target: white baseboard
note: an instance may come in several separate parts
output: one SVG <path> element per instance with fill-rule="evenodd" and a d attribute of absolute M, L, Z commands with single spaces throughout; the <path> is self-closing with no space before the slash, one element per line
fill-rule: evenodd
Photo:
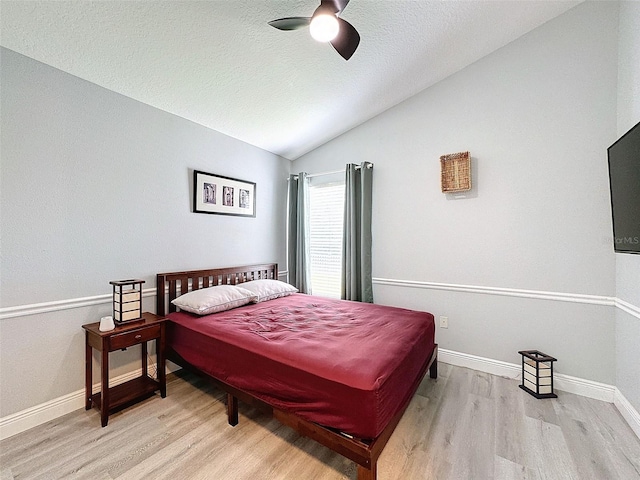
<path fill-rule="evenodd" d="M 84 390 L 77 391 L 7 416 L 0 418 L 0 441 L 17 434 L 84 407 Z"/>
<path fill-rule="evenodd" d="M 616 387 L 615 391 L 614 404 L 623 417 L 631 427 L 638 437 L 640 439 L 640 415 Z"/>
<path fill-rule="evenodd" d="M 506 362 L 449 350 L 438 348 L 438 360 L 452 365 L 459 366 L 491 374 L 515 379 L 520 377 L 521 367 L 517 365 Z"/>
<path fill-rule="evenodd" d="M 0 418 L 0 440 L 7 438 L 67 414 L 84 407 L 85 393 L 82 389 L 10 415 Z M 555 378 L 555 389 L 613 403 L 636 434 L 640 439 L 640 415 L 627 400 L 617 388 L 609 385 L 556 373 Z M 491 374 L 516 379 L 520 379 L 521 367 L 515 364 L 439 348 L 439 361 L 453 365 L 464 367 Z M 110 383 L 116 385 L 137 377 L 141 374 L 141 369 L 113 378 Z M 166 372 L 178 371 L 179 367 L 171 365 Z M 96 383 L 93 387 L 94 394 L 100 390 L 100 385 Z"/>
<path fill-rule="evenodd" d="M 561 374 L 555 374 L 554 383 L 557 390 L 575 394 L 603 401 L 614 404 L 636 435 L 640 438 L 640 415 L 616 387 L 610 385 Z M 520 380 L 521 370 L 520 365 L 439 348 L 438 359 L 444 363 L 460 366 L 487 373 Z"/>
<path fill-rule="evenodd" d="M 81 389 L 76 391 L 52 400 L 4 417 L 0 418 L 0 440 L 2 440 L 77 410 L 85 407 L 85 390 Z M 110 379 L 110 386 L 114 386 L 141 376 L 142 369 L 136 370 Z M 100 384 L 93 384 L 93 393 L 100 392 Z M 167 369 L 167 373 L 178 370 L 179 367 L 175 368 Z"/>
<path fill-rule="evenodd" d="M 516 379 L 520 379 L 521 373 L 521 365 L 491 359 L 444 349 L 439 349 L 439 358 L 442 362 L 464 367 L 492 374 Z M 615 387 L 610 385 L 557 373 L 554 373 L 554 387 L 558 390 L 576 394 L 587 397 L 612 403 L 614 402 L 614 397 Z"/>

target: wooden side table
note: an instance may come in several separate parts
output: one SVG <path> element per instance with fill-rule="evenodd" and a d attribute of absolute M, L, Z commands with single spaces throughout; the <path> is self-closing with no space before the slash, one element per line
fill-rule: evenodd
<path fill-rule="evenodd" d="M 86 335 L 85 389 L 86 403 L 85 407 L 88 411 L 94 404 L 100 410 L 102 427 L 107 426 L 109 414 L 119 410 L 151 396 L 159 389 L 162 398 L 166 397 L 165 348 L 165 318 L 151 313 L 145 312 L 140 320 L 133 321 L 116 326 L 114 330 L 103 332 L 99 330 L 99 322 L 83 325 Z M 109 352 L 127 348 L 138 344 L 142 347 L 142 372 L 141 376 L 114 387 L 109 387 Z M 92 348 L 101 351 L 101 392 L 92 394 Z M 147 375 L 147 341 L 156 340 L 157 369 L 158 381 Z"/>

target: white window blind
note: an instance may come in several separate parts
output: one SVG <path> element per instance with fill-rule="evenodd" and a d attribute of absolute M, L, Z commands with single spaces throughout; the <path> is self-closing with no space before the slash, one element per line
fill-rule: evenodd
<path fill-rule="evenodd" d="M 311 294 L 335 298 L 340 298 L 341 292 L 341 270 L 344 203 L 344 183 L 334 183 L 314 186 L 309 187 L 310 215 L 310 226 Z"/>

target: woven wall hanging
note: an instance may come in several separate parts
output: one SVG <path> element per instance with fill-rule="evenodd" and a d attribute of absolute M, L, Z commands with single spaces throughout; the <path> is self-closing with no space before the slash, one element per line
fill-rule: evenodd
<path fill-rule="evenodd" d="M 450 193 L 461 192 L 471 190 L 471 159 L 469 151 L 440 156 L 441 168 L 441 188 L 443 193 Z"/>

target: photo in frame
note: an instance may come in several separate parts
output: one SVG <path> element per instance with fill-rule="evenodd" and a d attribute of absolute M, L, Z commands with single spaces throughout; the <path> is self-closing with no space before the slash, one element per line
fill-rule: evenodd
<path fill-rule="evenodd" d="M 193 186 L 194 190 L 193 205 L 193 213 L 203 213 L 229 215 L 255 217 L 256 197 L 256 183 L 195 170 Z"/>

